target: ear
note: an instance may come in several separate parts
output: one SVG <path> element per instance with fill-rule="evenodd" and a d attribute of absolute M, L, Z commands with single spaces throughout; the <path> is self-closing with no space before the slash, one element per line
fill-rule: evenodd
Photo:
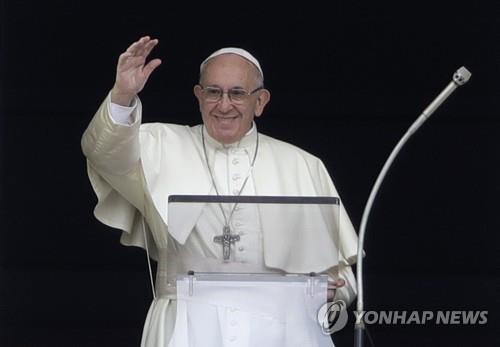
<path fill-rule="evenodd" d="M 259 95 L 256 102 L 255 114 L 255 118 L 261 116 L 263 112 L 265 107 L 270 100 L 271 96 L 270 91 L 266 89 L 261 89 L 263 90 L 259 91 Z"/>
<path fill-rule="evenodd" d="M 198 102 L 202 103 L 201 102 L 201 96 L 202 90 L 201 86 L 197 84 L 197 85 L 194 86 L 193 89 L 194 94 L 198 100 Z"/>
<path fill-rule="evenodd" d="M 194 95 L 195 95 L 198 101 L 199 107 L 200 112 L 201 112 L 202 100 L 202 89 L 200 85 L 195 85 L 193 88 Z"/>

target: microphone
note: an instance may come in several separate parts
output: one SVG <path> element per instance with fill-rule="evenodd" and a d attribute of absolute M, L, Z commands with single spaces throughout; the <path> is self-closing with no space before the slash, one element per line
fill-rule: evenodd
<path fill-rule="evenodd" d="M 463 65 L 453 75 L 452 80 L 445 88 L 429 105 L 422 113 L 415 123 L 412 125 L 408 131 L 412 134 L 417 131 L 420 126 L 436 111 L 439 107 L 458 87 L 463 85 L 469 81 L 471 74 Z"/>
<path fill-rule="evenodd" d="M 471 74 L 466 68 L 462 66 L 453 74 L 452 80 L 445 88 L 430 104 L 410 127 L 394 148 L 380 172 L 368 198 L 362 217 L 358 239 L 357 267 L 356 271 L 357 279 L 357 290 L 358 292 L 357 303 L 354 342 L 354 347 L 362 347 L 365 328 L 363 317 L 364 313 L 363 290 L 363 267 L 362 260 L 366 227 L 369 215 L 375 198 L 384 178 L 397 155 L 407 141 L 420 127 L 439 107 L 458 87 L 463 85 L 469 81 Z"/>

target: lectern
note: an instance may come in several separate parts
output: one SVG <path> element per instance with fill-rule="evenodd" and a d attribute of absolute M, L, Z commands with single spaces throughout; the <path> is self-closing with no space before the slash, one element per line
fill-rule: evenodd
<path fill-rule="evenodd" d="M 251 196 L 175 195 L 169 197 L 168 210 L 169 238 L 169 252 L 166 267 L 167 289 L 176 300 L 176 315 L 175 328 L 169 347 L 205 346 L 209 347 L 232 346 L 258 347 L 267 346 L 333 346 L 330 336 L 324 332 L 318 320 L 318 312 L 327 299 L 327 287 L 328 275 L 335 276 L 335 266 L 329 269 L 329 273 L 318 273 L 315 267 L 319 260 L 331 263 L 338 263 L 338 226 L 339 198 L 332 197 Z M 328 254 L 316 254 L 314 249 L 307 249 L 318 242 L 330 245 Z M 294 273 L 290 269 L 301 270 Z"/>

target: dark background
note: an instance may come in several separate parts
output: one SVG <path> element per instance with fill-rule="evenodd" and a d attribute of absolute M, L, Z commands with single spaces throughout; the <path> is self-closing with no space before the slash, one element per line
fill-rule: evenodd
<path fill-rule="evenodd" d="M 299 5 L 252 2 L 211 2 L 204 5 L 122 1 L 97 4 L 86 1 L 2 1 L 0 9 L 1 43 L 0 189 L 1 194 L 0 245 L 0 346 L 137 346 L 151 297 L 144 251 L 119 245 L 119 232 L 99 224 L 91 213 L 96 200 L 86 176 L 85 160 L 80 150 L 80 137 L 99 104 L 112 86 L 117 56 L 144 33 L 161 39 L 153 54 L 164 61 L 142 93 L 146 121 L 163 121 L 196 125 L 200 121 L 191 86 L 196 83 L 199 63 L 215 49 L 232 44 L 248 49 L 260 60 L 273 99 L 258 123 L 259 131 L 298 145 L 324 159 L 354 223 L 358 228 L 369 190 L 391 150 L 415 118 L 449 82 L 454 71 L 464 64 L 473 74 L 471 81 L 452 96 L 403 149 L 382 187 L 370 218 L 365 246 L 365 308 L 373 310 L 488 310 L 488 324 L 471 326 L 413 325 L 399 326 L 375 325 L 370 327 L 376 346 L 491 346 L 499 344 L 500 263 L 498 197 L 500 190 L 500 126 L 499 115 L 500 3 L 444 1 L 431 4 L 403 2 L 367 4 L 355 1 L 331 2 L 327 6 L 309 2 Z M 352 321 L 335 338 L 338 346 L 352 346 Z"/>

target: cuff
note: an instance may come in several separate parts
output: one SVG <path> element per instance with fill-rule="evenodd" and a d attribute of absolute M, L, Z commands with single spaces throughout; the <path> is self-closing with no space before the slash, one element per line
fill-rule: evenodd
<path fill-rule="evenodd" d="M 121 125 L 128 126 L 134 124 L 135 120 L 133 114 L 137 106 L 137 99 L 135 98 L 133 102 L 132 106 L 128 107 L 116 104 L 111 101 L 108 105 L 108 112 L 113 123 L 117 125 Z"/>

